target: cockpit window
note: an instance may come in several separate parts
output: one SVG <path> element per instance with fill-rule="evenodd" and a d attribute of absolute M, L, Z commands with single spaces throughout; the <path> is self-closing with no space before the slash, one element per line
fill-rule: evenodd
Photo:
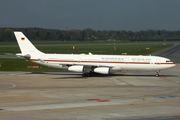
<path fill-rule="evenodd" d="M 166 60 L 166 62 L 172 62 L 170 60 Z"/>

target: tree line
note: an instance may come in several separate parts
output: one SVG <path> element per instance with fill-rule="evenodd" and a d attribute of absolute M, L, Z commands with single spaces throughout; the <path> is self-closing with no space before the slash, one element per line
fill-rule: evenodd
<path fill-rule="evenodd" d="M 1 42 L 15 41 L 15 35 L 14 37 L 13 31 L 22 31 L 30 40 L 43 41 L 57 40 L 60 41 L 96 41 L 100 40 L 109 41 L 123 40 L 126 41 L 165 41 L 180 40 L 180 30 L 178 31 L 155 30 L 149 30 L 143 31 L 145 30 L 137 31 L 115 30 L 93 30 L 89 28 L 82 30 L 72 29 L 74 30 L 62 30 L 52 29 L 34 28 L 0 28 L 0 42 Z"/>

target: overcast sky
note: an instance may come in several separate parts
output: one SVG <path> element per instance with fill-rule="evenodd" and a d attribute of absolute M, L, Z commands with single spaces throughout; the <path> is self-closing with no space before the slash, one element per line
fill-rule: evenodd
<path fill-rule="evenodd" d="M 180 0 L 0 0 L 0 27 L 36 27 L 45 28 L 58 29 L 65 30 L 68 26 L 68 29 L 78 29 L 83 30 L 81 29 L 91 28 L 94 30 L 129 30 L 133 31 L 146 30 L 180 30 Z"/>

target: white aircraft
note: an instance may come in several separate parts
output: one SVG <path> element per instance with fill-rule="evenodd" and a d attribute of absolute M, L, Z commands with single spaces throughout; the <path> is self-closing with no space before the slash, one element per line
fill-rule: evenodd
<path fill-rule="evenodd" d="M 16 38 L 21 51 L 21 53 L 17 54 L 16 55 L 20 57 L 23 57 L 28 60 L 32 62 L 33 62 L 47 66 L 58 68 L 66 67 L 70 71 L 78 72 L 82 72 L 83 74 L 82 75 L 83 77 L 87 76 L 91 76 L 95 73 L 106 74 L 112 73 L 111 72 L 119 70 L 120 71 L 157 71 L 156 76 L 160 76 L 159 75 L 160 70 L 162 70 L 170 68 L 176 65 L 175 64 L 175 63 L 170 61 L 170 59 L 162 57 L 156 56 L 147 56 L 127 55 L 94 55 L 90 53 L 88 54 L 46 54 L 38 50 L 28 39 L 22 32 L 14 32 Z"/>

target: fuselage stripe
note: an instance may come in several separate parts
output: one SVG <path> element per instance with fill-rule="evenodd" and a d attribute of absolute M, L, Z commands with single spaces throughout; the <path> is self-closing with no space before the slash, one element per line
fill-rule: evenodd
<path fill-rule="evenodd" d="M 84 61 L 70 60 L 43 60 L 43 61 L 48 63 L 49 62 L 57 62 L 72 63 L 103 63 L 110 64 L 108 63 L 115 64 L 152 64 L 149 62 L 120 62 L 106 61 Z M 153 63 L 158 65 L 161 64 L 167 64 L 165 65 L 170 64 L 176 64 L 173 62 L 166 62 L 168 63 L 160 62 L 157 62 Z M 29 61 L 34 62 L 40 62 L 40 60 L 38 59 L 32 59 Z"/>

